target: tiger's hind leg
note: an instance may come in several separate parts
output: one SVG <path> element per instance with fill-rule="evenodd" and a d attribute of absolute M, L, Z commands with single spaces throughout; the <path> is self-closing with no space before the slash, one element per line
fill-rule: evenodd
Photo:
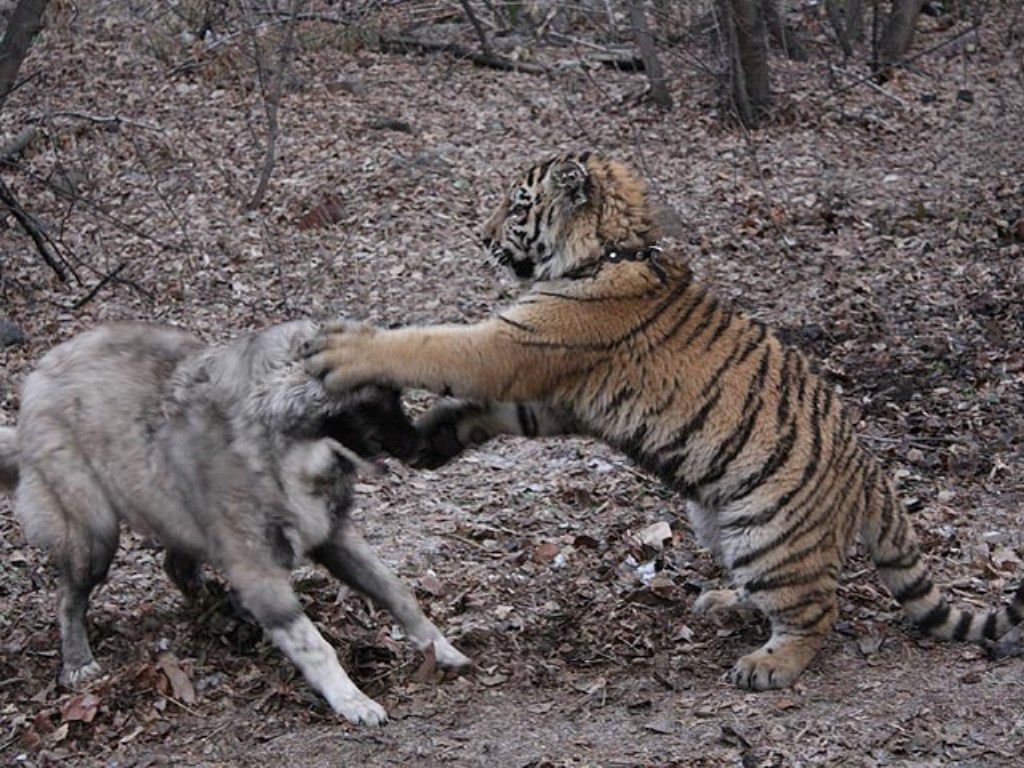
<path fill-rule="evenodd" d="M 748 593 L 752 603 L 770 618 L 772 631 L 771 637 L 762 647 L 738 660 L 729 675 L 730 681 L 742 688 L 759 691 L 790 686 L 808 665 L 821 647 L 837 617 L 836 581 L 830 580 L 824 584 L 820 582 L 806 589 L 791 587 L 770 592 L 760 591 Z"/>

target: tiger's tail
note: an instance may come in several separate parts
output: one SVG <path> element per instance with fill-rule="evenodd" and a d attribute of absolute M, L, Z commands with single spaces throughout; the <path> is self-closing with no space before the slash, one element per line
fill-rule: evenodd
<path fill-rule="evenodd" d="M 18 464 L 18 456 L 16 438 L 16 429 L 12 427 L 0 427 L 0 490 L 12 490 L 17 484 L 19 475 Z"/>
<path fill-rule="evenodd" d="M 934 583 L 920 550 L 910 522 L 891 484 L 879 474 L 877 486 L 870 495 L 862 531 L 863 539 L 884 583 L 913 622 L 923 631 L 940 639 L 977 642 L 997 639 L 1024 619 L 1024 584 L 1018 587 L 1010 601 L 1001 607 L 984 612 L 977 613 L 951 606 L 944 595 Z"/>

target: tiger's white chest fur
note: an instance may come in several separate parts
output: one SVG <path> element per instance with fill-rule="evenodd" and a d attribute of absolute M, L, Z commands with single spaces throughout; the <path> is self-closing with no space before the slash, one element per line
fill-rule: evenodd
<path fill-rule="evenodd" d="M 692 529 L 699 545 L 711 551 L 718 559 L 721 555 L 720 521 L 715 513 L 694 500 L 688 499 L 685 503 L 686 513 Z"/>

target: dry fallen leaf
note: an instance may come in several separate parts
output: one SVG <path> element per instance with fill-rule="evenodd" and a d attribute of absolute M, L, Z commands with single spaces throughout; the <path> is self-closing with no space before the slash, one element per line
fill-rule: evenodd
<path fill-rule="evenodd" d="M 177 658 L 171 652 L 164 652 L 158 655 L 157 666 L 166 677 L 170 685 L 172 697 L 185 704 L 194 704 L 197 699 L 195 691 L 189 676 L 182 668 Z"/>
<path fill-rule="evenodd" d="M 560 550 L 560 546 L 552 542 L 543 542 L 534 549 L 532 556 L 533 561 L 539 564 L 546 564 L 551 562 L 556 557 Z"/>
<path fill-rule="evenodd" d="M 91 693 L 82 693 L 72 697 L 61 706 L 61 722 L 65 723 L 75 721 L 91 723 L 96 716 L 100 702 L 99 698 Z"/>
<path fill-rule="evenodd" d="M 424 659 L 414 674 L 412 678 L 418 682 L 424 683 L 434 681 L 438 678 L 438 668 L 436 662 L 436 653 L 432 643 L 423 652 Z"/>

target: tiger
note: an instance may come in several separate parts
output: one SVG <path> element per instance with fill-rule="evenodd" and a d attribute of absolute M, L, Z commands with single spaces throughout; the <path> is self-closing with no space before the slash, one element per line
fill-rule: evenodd
<path fill-rule="evenodd" d="M 766 324 L 726 304 L 698 282 L 683 255 L 660 250 L 657 207 L 637 171 L 610 157 L 584 152 L 548 158 L 523 170 L 485 224 L 483 242 L 491 258 L 510 268 L 527 285 L 520 299 L 482 322 L 384 329 L 343 321 L 332 324 L 302 350 L 308 372 L 336 392 L 367 384 L 420 388 L 470 401 L 442 404 L 422 424 L 441 461 L 500 432 L 536 436 L 580 433 L 609 443 L 682 494 L 698 541 L 714 553 L 731 579 L 730 588 L 706 590 L 694 603 L 698 613 L 750 606 L 767 616 L 771 634 L 763 645 L 738 659 L 726 677 L 740 688 L 759 691 L 790 686 L 817 653 L 837 619 L 837 583 L 855 534 L 859 534 L 886 587 L 920 629 L 936 638 L 982 642 L 1001 637 L 1024 619 L 1024 583 L 1002 607 L 977 614 L 952 606 L 934 582 L 908 517 L 886 472 L 855 431 L 855 420 L 801 351 L 785 346 Z"/>

